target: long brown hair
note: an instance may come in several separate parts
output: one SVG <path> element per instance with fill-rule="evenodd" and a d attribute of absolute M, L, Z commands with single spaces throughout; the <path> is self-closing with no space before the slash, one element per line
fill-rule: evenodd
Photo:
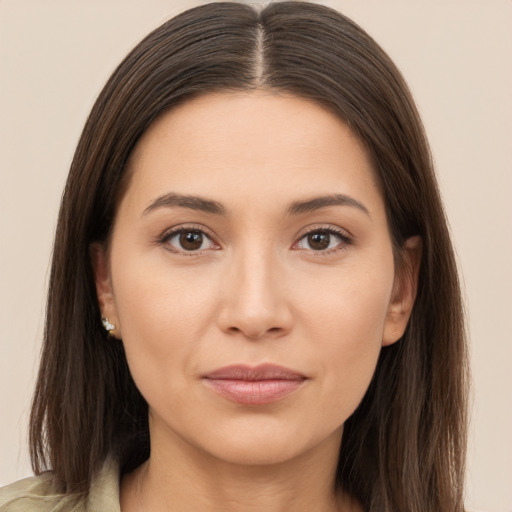
<path fill-rule="evenodd" d="M 123 472 L 135 468 L 150 456 L 147 408 L 130 375 L 121 343 L 109 342 L 101 325 L 89 253 L 91 242 L 107 242 L 119 200 L 128 181 L 125 171 L 128 158 L 142 134 L 161 113 L 195 96 L 219 90 L 249 90 L 260 88 L 291 93 L 324 105 L 347 123 L 365 144 L 372 157 L 385 202 L 397 263 L 404 240 L 418 234 L 424 242 L 417 298 L 407 330 L 400 342 L 382 349 L 374 378 L 360 406 L 345 424 L 337 476 L 338 485 L 358 499 L 366 511 L 412 511 L 427 512 L 462 511 L 466 429 L 467 366 L 463 313 L 455 261 L 426 138 L 415 105 L 400 73 L 382 49 L 357 25 L 333 9 L 303 2 L 277 2 L 258 11 L 249 6 L 230 2 L 209 4 L 186 11 L 162 25 L 139 43 L 114 72 L 90 112 L 72 163 L 60 210 L 53 255 L 42 358 L 32 409 L 30 435 L 32 461 L 36 474 L 49 467 L 63 492 L 87 492 L 92 478 L 109 453 L 118 459 Z"/>

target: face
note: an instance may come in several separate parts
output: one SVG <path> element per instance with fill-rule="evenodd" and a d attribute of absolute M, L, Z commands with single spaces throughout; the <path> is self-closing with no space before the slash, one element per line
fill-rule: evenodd
<path fill-rule="evenodd" d="M 369 158 L 362 144 L 340 119 L 312 102 L 290 96 L 258 92 L 214 94 L 195 99 L 161 116 L 144 135 L 130 159 L 131 181 L 118 209 L 108 253 L 98 246 L 93 252 L 99 301 L 102 312 L 116 325 L 115 336 L 122 339 L 134 381 L 149 404 L 151 443 L 185 442 L 190 449 L 230 462 L 253 464 L 282 462 L 325 446 L 338 447 L 344 423 L 359 404 L 371 380 L 382 345 L 394 342 L 403 334 L 412 305 L 414 286 L 396 274 L 384 205 Z"/>

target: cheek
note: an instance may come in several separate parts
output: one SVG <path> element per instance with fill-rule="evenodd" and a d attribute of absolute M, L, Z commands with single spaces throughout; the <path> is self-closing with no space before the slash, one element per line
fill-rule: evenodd
<path fill-rule="evenodd" d="M 142 392 L 157 383 L 176 386 L 181 384 L 174 378 L 185 370 L 193 369 L 198 350 L 198 341 L 204 338 L 204 333 L 211 325 L 213 313 L 212 308 L 215 286 L 211 279 L 207 280 L 198 272 L 188 272 L 181 270 L 171 271 L 165 257 L 118 257 L 117 261 L 112 261 L 112 267 L 115 271 L 112 276 L 116 301 L 116 307 L 120 322 L 123 342 L 129 366 L 135 381 Z M 204 283 L 210 283 L 207 288 Z"/>
<path fill-rule="evenodd" d="M 335 337 L 342 340 L 346 340 L 359 345 L 372 341 L 380 344 L 393 286 L 394 274 L 394 267 L 392 257 L 383 257 L 381 262 L 371 260 L 360 264 L 348 264 L 324 274 L 313 275 L 309 280 L 297 285 L 294 295 L 302 298 L 300 305 L 302 312 L 297 316 L 302 316 L 317 324 L 317 328 L 327 333 L 332 333 L 327 338 Z M 315 289 L 315 293 L 310 292 Z"/>
<path fill-rule="evenodd" d="M 325 381 L 324 392 L 326 401 L 336 410 L 351 414 L 361 400 L 373 376 L 381 348 L 384 328 L 392 286 L 393 261 L 381 265 L 377 265 L 362 272 L 355 269 L 351 272 L 346 271 L 324 283 L 322 289 L 321 300 L 317 296 L 304 301 L 304 311 L 308 311 L 309 331 L 315 333 L 316 345 L 316 357 L 319 362 L 320 374 L 324 376 Z"/>

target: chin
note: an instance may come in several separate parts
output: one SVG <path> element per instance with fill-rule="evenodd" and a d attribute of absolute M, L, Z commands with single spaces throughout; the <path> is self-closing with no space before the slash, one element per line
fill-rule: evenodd
<path fill-rule="evenodd" d="M 337 456 L 341 442 L 342 426 L 333 432 L 308 432 L 304 428 L 287 425 L 278 425 L 275 421 L 265 422 L 258 422 L 253 419 L 249 428 L 231 428 L 225 432 L 221 429 L 215 429 L 215 434 L 201 447 L 215 458 L 230 464 L 245 466 L 266 466 L 283 464 L 297 459 L 322 445 Z"/>

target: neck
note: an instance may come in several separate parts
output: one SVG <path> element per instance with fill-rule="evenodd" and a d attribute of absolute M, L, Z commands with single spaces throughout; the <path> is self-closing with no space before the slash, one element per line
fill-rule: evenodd
<path fill-rule="evenodd" d="M 296 512 L 352 512 L 358 510 L 347 496 L 335 490 L 335 477 L 341 433 L 290 460 L 263 465 L 247 464 L 236 464 L 224 461 L 198 450 L 182 440 L 174 440 L 170 444 L 152 436 L 152 456 L 132 473 L 124 477 L 121 488 L 121 507 L 123 512 L 161 512 L 165 511 L 180 512 L 208 512 L 219 510 L 226 512 L 282 512 L 292 510 Z"/>

